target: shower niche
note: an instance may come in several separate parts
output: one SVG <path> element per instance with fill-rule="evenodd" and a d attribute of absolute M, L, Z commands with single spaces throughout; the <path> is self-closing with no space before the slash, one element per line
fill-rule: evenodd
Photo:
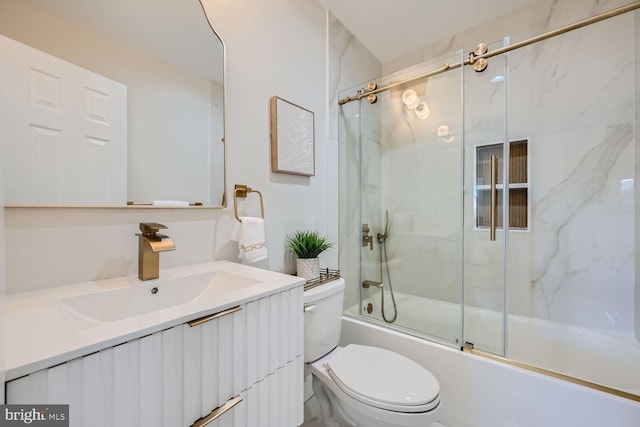
<path fill-rule="evenodd" d="M 488 144 L 476 146 L 475 155 L 475 168 L 476 168 L 474 189 L 476 229 L 481 230 L 489 229 L 491 221 L 491 156 L 495 155 L 497 159 L 497 211 L 496 220 L 498 230 L 503 228 L 503 192 L 505 187 L 503 172 L 504 168 L 503 161 L 505 148 L 503 143 Z M 528 162 L 528 140 L 510 141 L 508 151 L 509 160 L 508 165 L 508 188 L 509 222 L 508 226 L 510 230 L 528 230 L 529 207 L 528 198 L 529 191 Z"/>

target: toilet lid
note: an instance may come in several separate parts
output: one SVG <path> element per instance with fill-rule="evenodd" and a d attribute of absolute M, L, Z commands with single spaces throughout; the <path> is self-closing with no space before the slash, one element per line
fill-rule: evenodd
<path fill-rule="evenodd" d="M 436 378 L 428 371 L 413 361 L 401 355 L 381 348 L 357 345 L 351 344 L 342 349 L 339 353 L 325 363 L 330 376 L 343 391 L 352 397 L 365 403 L 379 408 L 404 412 L 427 412 L 439 404 L 439 384 Z"/>

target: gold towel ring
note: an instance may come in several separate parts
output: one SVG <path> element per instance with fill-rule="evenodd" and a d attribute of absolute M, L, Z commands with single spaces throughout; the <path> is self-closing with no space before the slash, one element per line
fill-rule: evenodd
<path fill-rule="evenodd" d="M 234 199 L 234 211 L 235 217 L 237 221 L 242 222 L 239 216 L 238 211 L 238 202 L 237 197 L 246 198 L 248 193 L 256 193 L 259 195 L 260 199 L 261 215 L 264 220 L 264 206 L 263 197 L 260 191 L 251 188 L 245 185 L 237 184 L 235 186 L 233 195 Z"/>

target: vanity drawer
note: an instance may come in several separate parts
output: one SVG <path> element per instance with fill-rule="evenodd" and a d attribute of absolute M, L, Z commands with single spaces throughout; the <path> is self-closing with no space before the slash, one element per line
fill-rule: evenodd
<path fill-rule="evenodd" d="M 246 412 L 242 414 L 245 418 L 247 427 L 259 427 L 270 426 L 274 427 L 285 426 L 298 426 L 303 423 L 304 389 L 303 374 L 303 355 L 295 359 L 246 391 L 246 404 L 244 408 Z"/>
<path fill-rule="evenodd" d="M 253 385 L 238 396 L 226 402 L 226 407 L 220 407 L 210 414 L 211 421 L 206 425 L 210 427 L 289 427 L 298 426 L 303 423 L 303 383 L 300 379 L 303 373 L 303 357 L 299 356 L 259 382 Z M 199 423 L 194 424 L 194 427 L 202 427 L 207 420 L 202 419 Z"/>
<path fill-rule="evenodd" d="M 250 386 L 261 380 L 297 357 L 303 354 L 303 288 L 299 287 L 248 303 L 246 309 L 247 334 L 246 349 L 246 384 Z"/>
<path fill-rule="evenodd" d="M 196 420 L 207 415 L 214 409 L 241 393 L 248 385 L 244 383 L 246 331 L 245 323 L 246 311 L 244 305 L 239 309 L 198 325 L 183 324 L 43 370 L 31 374 L 6 383 L 6 403 L 27 404 L 69 404 L 71 427 L 152 426 L 190 426 Z"/>
<path fill-rule="evenodd" d="M 197 319 L 175 328 L 175 347 L 173 353 L 176 357 L 171 360 L 172 364 L 165 366 L 164 371 L 174 377 L 170 386 L 178 388 L 183 385 L 182 399 L 184 411 L 184 425 L 206 416 L 214 409 L 223 405 L 230 399 L 238 395 L 248 386 L 245 375 L 246 335 L 246 304 L 218 313 L 211 317 Z"/>

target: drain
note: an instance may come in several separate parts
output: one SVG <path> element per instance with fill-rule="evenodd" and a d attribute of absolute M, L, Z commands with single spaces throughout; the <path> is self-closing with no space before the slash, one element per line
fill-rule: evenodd
<path fill-rule="evenodd" d="M 156 286 L 155 286 L 150 289 L 150 293 L 153 295 L 157 294 L 159 292 L 159 288 Z"/>

